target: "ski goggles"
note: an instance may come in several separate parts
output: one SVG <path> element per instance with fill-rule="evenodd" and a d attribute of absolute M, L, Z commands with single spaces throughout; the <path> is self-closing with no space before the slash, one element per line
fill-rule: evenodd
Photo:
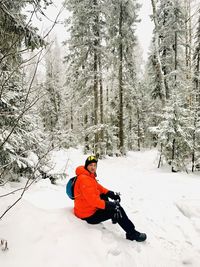
<path fill-rule="evenodd" d="M 95 161 L 97 162 L 99 160 L 94 156 L 89 156 L 87 159 L 89 162 L 94 160 Z"/>

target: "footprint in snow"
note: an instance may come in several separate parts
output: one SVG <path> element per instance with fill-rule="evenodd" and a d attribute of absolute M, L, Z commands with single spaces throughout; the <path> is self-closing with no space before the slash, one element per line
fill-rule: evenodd
<path fill-rule="evenodd" d="M 192 261 L 190 259 L 186 259 L 182 261 L 182 264 L 187 266 L 192 265 Z"/>
<path fill-rule="evenodd" d="M 113 248 L 108 250 L 108 254 L 110 254 L 114 256 L 117 256 L 121 254 L 121 250 L 118 248 Z"/>

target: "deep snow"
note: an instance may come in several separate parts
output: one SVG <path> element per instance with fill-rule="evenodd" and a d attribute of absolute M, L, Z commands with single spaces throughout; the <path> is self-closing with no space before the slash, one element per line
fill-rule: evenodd
<path fill-rule="evenodd" d="M 25 194 L 23 198 L 0 222 L 0 237 L 8 241 L 9 250 L 5 251 L 0 250 L 0 267 L 67 267 L 94 267 L 102 266 L 109 267 L 174 267 L 187 266 L 200 267 L 200 178 L 198 174 L 172 173 L 166 169 L 157 169 L 158 156 L 156 151 L 148 151 L 144 152 L 130 152 L 126 158 L 107 158 L 98 162 L 98 178 L 100 183 L 109 189 L 121 192 L 122 205 L 138 230 L 146 232 L 148 236 L 147 242 L 142 243 L 132 242 L 125 239 L 123 230 L 118 226 L 108 221 L 98 225 L 90 225 L 83 221 L 76 218 L 73 214 L 73 202 L 65 195 L 65 186 L 66 180 L 60 180 L 57 185 L 52 185 L 49 180 L 41 180 L 33 185 Z M 62 173 L 66 170 L 68 178 L 74 175 L 75 167 L 83 163 L 86 157 L 78 150 L 70 149 L 66 151 L 57 151 L 52 154 L 53 173 Z M 10 196 L 1 198 L 0 205 L 0 215 L 19 196 L 19 192 Z M 17 183 L 12 183 L 0 188 L 0 195 L 22 186 Z"/>

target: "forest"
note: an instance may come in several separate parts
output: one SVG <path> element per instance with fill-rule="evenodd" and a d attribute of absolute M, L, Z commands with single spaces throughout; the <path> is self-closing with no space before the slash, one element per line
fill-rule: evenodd
<path fill-rule="evenodd" d="M 61 45 L 51 31 L 41 35 L 35 24 L 35 17 L 42 21 L 48 7 L 55 3 L 51 0 L 0 0 L 0 186 L 4 185 L 9 181 L 17 181 L 21 177 L 36 179 L 46 172 L 49 152 L 59 148 L 83 147 L 84 153 L 91 153 L 103 158 L 107 155 L 113 157 L 125 157 L 128 151 L 138 151 L 155 148 L 161 153 L 157 166 L 168 165 L 172 172 L 184 171 L 193 172 L 200 170 L 200 5 L 198 1 L 184 0 L 151 0 L 152 11 L 151 18 L 154 28 L 147 60 L 144 64 L 136 30 L 140 22 L 139 13 L 141 5 L 139 0 L 63 0 L 63 9 L 67 10 L 68 14 L 64 21 L 66 39 Z M 52 30 L 57 21 L 55 19 L 52 23 Z"/>

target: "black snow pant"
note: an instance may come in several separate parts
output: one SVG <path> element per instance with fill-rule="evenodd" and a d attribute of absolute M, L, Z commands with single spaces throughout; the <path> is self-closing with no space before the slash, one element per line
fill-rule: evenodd
<path fill-rule="evenodd" d="M 112 220 L 116 219 L 114 217 L 115 211 L 113 210 L 106 210 L 98 209 L 92 216 L 82 219 L 88 222 L 86 223 L 93 224 L 97 224 L 99 223 L 110 219 Z M 134 233 L 135 231 L 135 227 L 134 225 L 128 217 L 125 212 L 123 208 L 120 206 L 119 210 L 120 208 L 121 215 L 117 220 L 117 222 L 126 233 Z M 109 200 L 108 199 L 105 195 L 101 195 L 101 198 L 105 200 Z"/>

